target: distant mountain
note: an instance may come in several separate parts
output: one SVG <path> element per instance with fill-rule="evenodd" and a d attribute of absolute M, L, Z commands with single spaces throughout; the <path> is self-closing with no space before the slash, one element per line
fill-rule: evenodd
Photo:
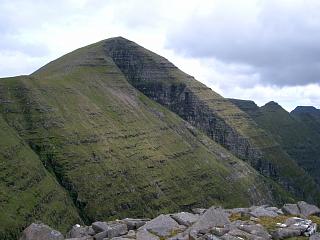
<path fill-rule="evenodd" d="M 160 213 L 189 209 L 198 206 L 222 205 L 226 207 L 235 207 L 267 203 L 278 204 L 299 199 L 320 203 L 319 185 L 287 153 L 277 141 L 270 135 L 247 113 L 190 76 L 181 71 L 166 59 L 126 39 L 120 37 L 105 40 L 74 51 L 46 65 L 31 75 L 0 79 L 0 167 L 0 193 L 0 208 L 1 214 L 0 239 L 15 239 L 23 228 L 35 220 L 40 220 L 62 231 L 80 221 L 86 223 L 98 220 L 124 217 L 155 216 Z"/>
<path fill-rule="evenodd" d="M 313 107 L 298 107 L 290 113 L 281 107 L 278 103 L 270 102 L 260 108 L 256 105 L 252 107 L 252 101 L 248 101 L 232 99 L 232 102 L 252 117 L 260 127 L 269 132 L 274 138 L 291 157 L 296 160 L 298 164 L 308 172 L 319 184 L 320 180 L 320 122 L 317 123 L 318 116 L 320 116 L 320 111 Z"/>

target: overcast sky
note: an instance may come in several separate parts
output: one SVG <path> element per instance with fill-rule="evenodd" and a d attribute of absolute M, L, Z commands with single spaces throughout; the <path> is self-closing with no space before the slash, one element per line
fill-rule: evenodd
<path fill-rule="evenodd" d="M 259 106 L 274 100 L 290 111 L 298 105 L 313 105 L 320 109 L 320 0 L 197 0 L 193 1 L 163 0 L 154 1 L 150 0 L 59 0 L 52 1 L 40 0 L 0 0 L 0 77 L 29 74 L 48 62 L 79 47 L 111 37 L 123 36 L 167 58 L 184 71 L 226 97 L 254 100 Z"/>

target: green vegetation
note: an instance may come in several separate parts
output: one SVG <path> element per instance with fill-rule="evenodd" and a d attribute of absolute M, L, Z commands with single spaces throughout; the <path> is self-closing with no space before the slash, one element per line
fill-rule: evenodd
<path fill-rule="evenodd" d="M 10 133 L 16 137 L 15 141 L 25 147 L 26 153 L 22 152 L 15 158 L 16 151 L 10 151 L 0 159 L 8 173 L 2 171 L 1 191 L 8 195 L 3 206 L 0 232 L 6 234 L 6 239 L 16 239 L 12 236 L 34 220 L 40 220 L 60 230 L 64 231 L 81 218 L 84 222 L 88 222 L 126 217 L 152 217 L 160 213 L 173 212 L 199 206 L 203 207 L 218 204 L 228 207 L 237 206 L 247 206 L 254 203 L 275 201 L 269 189 L 273 184 L 259 174 L 252 168 L 173 113 L 151 100 L 131 86 L 110 58 L 106 57 L 101 49 L 101 42 L 71 53 L 51 63 L 30 76 L 0 79 L 1 107 L 2 125 L 6 127 L 4 137 Z M 12 184 L 18 185 L 22 180 L 23 187 L 17 195 L 15 187 L 5 187 L 9 179 Z M 35 189 L 29 180 L 26 180 L 26 170 L 29 177 L 42 175 L 35 180 Z M 5 144 L 10 143 L 5 138 L 1 138 Z"/>

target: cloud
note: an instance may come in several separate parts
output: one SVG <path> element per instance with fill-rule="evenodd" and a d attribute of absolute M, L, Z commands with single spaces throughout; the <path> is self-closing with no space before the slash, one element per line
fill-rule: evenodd
<path fill-rule="evenodd" d="M 205 15 L 196 13 L 187 20 L 183 25 L 177 26 L 169 32 L 166 45 L 181 54 L 198 58 L 214 58 L 226 64 L 249 65 L 260 77 L 260 84 L 266 85 L 271 84 L 281 86 L 294 86 L 320 82 L 320 36 L 320 14 L 320 1 L 312 0 L 305 1 L 301 0 L 294 1 L 284 0 L 249 0 L 245 1 L 221 0 L 212 1 L 213 6 L 210 12 Z"/>
<path fill-rule="evenodd" d="M 203 0 L 199 1 L 169 0 L 58 0 L 54 1 L 32 0 L 1 0 L 0 9 L 0 77 L 29 74 L 47 63 L 75 49 L 110 37 L 123 36 L 167 58 L 184 71 L 193 76 L 224 96 L 229 97 L 255 100 L 259 105 L 274 99 L 288 109 L 292 109 L 296 105 L 310 104 L 320 107 L 319 85 L 315 84 L 318 74 L 318 32 L 320 21 L 318 16 L 319 4 L 314 0 L 292 0 L 242 0 Z"/>

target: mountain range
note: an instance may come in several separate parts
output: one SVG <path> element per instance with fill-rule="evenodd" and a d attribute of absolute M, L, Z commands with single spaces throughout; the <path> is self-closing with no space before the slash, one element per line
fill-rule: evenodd
<path fill-rule="evenodd" d="M 273 204 L 278 205 L 299 200 L 320 204 L 320 110 L 313 107 L 298 107 L 290 113 L 273 101 L 260 108 L 251 101 L 224 98 L 191 76 L 183 72 L 166 59 L 122 37 L 115 37 L 78 49 L 46 65 L 30 75 L 0 79 L 0 212 L 0 239 L 17 239 L 23 229 L 37 219 L 65 233 L 74 223 L 89 223 L 99 220 L 110 220 L 123 217 L 154 217 L 161 213 L 189 210 L 195 207 L 208 207 L 212 205 L 221 205 L 225 207 L 244 207 L 254 204 Z"/>

